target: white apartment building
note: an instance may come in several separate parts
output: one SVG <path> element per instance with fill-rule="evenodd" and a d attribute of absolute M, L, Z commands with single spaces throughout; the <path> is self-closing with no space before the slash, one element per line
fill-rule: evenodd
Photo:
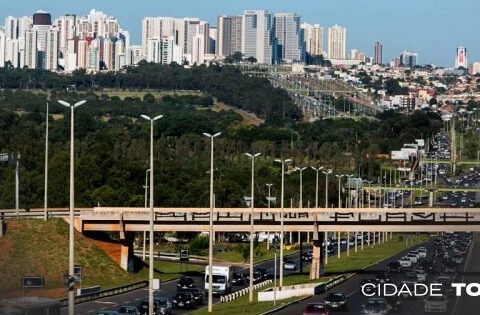
<path fill-rule="evenodd" d="M 243 20 L 243 16 L 219 16 L 217 19 L 217 37 L 215 50 L 215 54 L 217 58 L 222 59 L 232 55 L 236 52 L 242 52 L 242 42 Z"/>
<path fill-rule="evenodd" d="M 323 43 L 323 28 L 318 24 L 311 25 L 311 24 L 304 23 L 300 25 L 303 33 L 303 38 L 305 42 L 305 47 L 306 53 L 313 56 L 317 56 L 322 55 L 324 50 Z"/>
<path fill-rule="evenodd" d="M 338 25 L 334 25 L 328 29 L 328 59 L 346 59 L 346 28 Z"/>

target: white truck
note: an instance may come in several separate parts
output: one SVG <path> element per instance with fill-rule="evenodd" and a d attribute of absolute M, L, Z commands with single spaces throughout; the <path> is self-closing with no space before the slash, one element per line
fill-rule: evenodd
<path fill-rule="evenodd" d="M 233 267 L 226 265 L 212 265 L 212 284 L 213 290 L 212 288 L 212 293 L 221 295 L 230 293 L 232 291 L 232 287 Z M 207 294 L 210 288 L 209 285 L 209 267 L 208 264 L 205 268 L 205 293 Z"/>

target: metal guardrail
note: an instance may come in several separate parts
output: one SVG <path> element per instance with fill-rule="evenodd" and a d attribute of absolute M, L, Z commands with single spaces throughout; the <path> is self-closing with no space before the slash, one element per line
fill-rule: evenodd
<path fill-rule="evenodd" d="M 95 300 L 120 294 L 139 289 L 144 288 L 148 286 L 148 281 L 142 281 L 136 282 L 131 284 L 119 287 L 108 289 L 102 290 L 98 292 L 79 296 L 75 296 L 75 304 L 79 304 Z M 66 307 L 68 304 L 68 298 L 66 297 L 59 300 L 61 307 Z"/>

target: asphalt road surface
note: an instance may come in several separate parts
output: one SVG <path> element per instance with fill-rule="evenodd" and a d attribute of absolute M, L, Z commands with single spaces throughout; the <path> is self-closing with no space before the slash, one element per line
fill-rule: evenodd
<path fill-rule="evenodd" d="M 380 270 L 386 271 L 388 262 L 399 259 L 412 249 L 412 247 L 388 259 L 366 269 L 366 273 L 356 275 L 330 290 L 330 292 L 340 292 L 345 294 L 348 299 L 348 310 L 343 312 L 338 312 L 338 314 L 361 314 L 362 306 L 366 303 L 367 299 L 361 292 L 360 283 L 362 279 L 369 278 L 375 278 L 375 273 Z M 463 315 L 478 314 L 474 310 L 480 306 L 480 302 L 478 297 L 463 297 L 459 299 L 449 296 L 448 310 L 446 314 L 457 315 Z M 458 270 L 462 271 L 466 270 L 465 274 L 469 274 L 480 270 L 478 263 L 480 256 L 480 240 L 478 235 L 474 235 L 473 249 L 471 251 L 471 255 L 466 257 L 464 263 L 459 266 Z M 424 302 L 423 298 L 410 298 L 406 299 L 401 299 L 402 303 L 402 310 L 392 314 L 410 314 L 414 315 L 421 314 L 425 314 L 424 309 Z M 321 294 L 301 301 L 275 313 L 285 315 L 303 314 L 303 310 L 309 303 L 322 302 L 325 300 L 325 294 Z M 433 239 L 430 239 L 426 244 L 422 244 L 428 249 L 428 260 L 433 255 Z M 465 276 L 465 282 L 480 282 L 480 273 L 477 275 Z M 392 275 L 390 282 L 397 283 L 402 280 L 402 275 Z M 455 282 L 462 281 L 463 275 L 456 275 Z M 432 276 L 427 277 L 427 283 L 433 281 Z M 413 248 L 419 247 L 423 245 L 418 245 Z"/>

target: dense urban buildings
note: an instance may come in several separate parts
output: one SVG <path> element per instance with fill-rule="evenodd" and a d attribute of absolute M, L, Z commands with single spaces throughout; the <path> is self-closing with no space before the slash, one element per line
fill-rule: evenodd
<path fill-rule="evenodd" d="M 277 13 L 264 10 L 246 10 L 240 15 L 218 15 L 214 25 L 197 17 L 171 17 L 163 16 L 145 17 L 141 23 L 141 45 L 133 45 L 128 31 L 121 28 L 118 19 L 93 9 L 86 15 L 66 14 L 55 19 L 46 11 L 37 11 L 31 16 L 16 17 L 6 16 L 4 26 L 0 26 L 0 67 L 5 67 L 39 69 L 69 73 L 79 69 L 84 69 L 88 72 L 107 71 L 120 71 L 124 66 L 135 65 L 142 61 L 164 64 L 176 63 L 186 65 L 207 64 L 213 61 L 239 61 L 238 58 L 261 64 L 318 64 L 319 60 L 328 60 L 332 66 L 350 67 L 362 64 L 383 66 L 385 57 L 382 42 L 378 41 L 374 42 L 373 57 L 355 48 L 349 48 L 347 55 L 347 31 L 345 27 L 338 25 L 329 26 L 325 35 L 323 26 L 302 21 L 302 17 L 294 12 L 285 12 Z M 388 63 L 391 68 L 404 67 L 413 68 L 419 65 L 417 53 L 405 51 Z M 454 70 L 477 72 L 477 63 L 469 65 L 467 61 L 467 49 L 459 46 L 456 51 Z"/>

